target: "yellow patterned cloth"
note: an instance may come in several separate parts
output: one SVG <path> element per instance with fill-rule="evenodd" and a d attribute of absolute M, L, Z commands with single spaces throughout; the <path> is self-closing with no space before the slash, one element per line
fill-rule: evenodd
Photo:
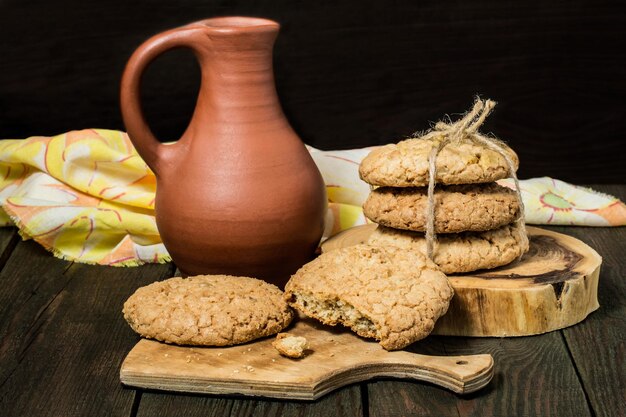
<path fill-rule="evenodd" d="M 125 133 L 111 130 L 93 129 L 70 132 L 52 137 L 33 137 L 22 140 L 0 140 L 0 225 L 17 225 L 23 238 L 32 238 L 59 257 L 80 262 L 119 266 L 129 266 L 152 262 L 167 262 L 170 258 L 160 239 L 154 217 L 155 177 L 136 152 Z M 537 224 L 567 224 L 601 226 L 626 225 L 626 206 L 616 198 L 548 178 L 538 178 L 520 181 L 526 212 L 527 222 Z M 324 151 L 308 148 L 321 171 L 327 186 L 329 209 L 326 220 L 325 238 L 350 227 L 367 223 L 360 207 L 369 193 L 369 186 L 358 178 L 358 164 L 372 148 L 337 151 Z"/>

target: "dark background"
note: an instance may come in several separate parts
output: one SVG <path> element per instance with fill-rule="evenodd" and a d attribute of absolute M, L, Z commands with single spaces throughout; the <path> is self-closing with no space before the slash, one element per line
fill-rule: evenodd
<path fill-rule="evenodd" d="M 454 1 L 300 1 L 293 0 L 239 1 L 187 0 L 178 1 L 0 0 L 0 138 L 22 138 L 34 135 L 52 135 L 69 130 L 92 127 L 123 129 L 118 103 L 118 86 L 126 60 L 137 46 L 153 34 L 197 20 L 220 15 L 246 15 L 273 18 L 283 25 L 275 49 L 275 70 L 278 92 L 289 120 L 306 143 L 322 149 L 342 149 L 395 142 L 425 128 L 445 114 L 455 115 L 469 109 L 475 94 L 500 102 L 483 128 L 508 142 L 521 156 L 520 178 L 548 175 L 575 183 L 623 183 L 626 176 L 626 8 L 623 1 L 524 1 L 502 0 Z M 200 75 L 191 52 L 174 50 L 155 62 L 144 77 L 144 107 L 153 129 L 162 140 L 175 140 L 182 132 L 192 112 Z"/>

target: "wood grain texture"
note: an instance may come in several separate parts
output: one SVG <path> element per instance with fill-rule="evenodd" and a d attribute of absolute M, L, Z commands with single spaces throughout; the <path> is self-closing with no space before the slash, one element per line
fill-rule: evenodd
<path fill-rule="evenodd" d="M 497 367 L 493 382 L 479 393 L 462 396 L 456 396 L 447 392 L 434 393 L 425 387 L 414 384 L 386 381 L 382 383 L 369 384 L 369 413 L 370 417 L 399 415 L 408 416 L 512 416 L 591 416 L 590 411 L 585 401 L 584 394 L 564 343 L 558 331 L 543 335 L 523 338 L 504 339 L 484 338 L 432 337 L 440 342 L 442 351 L 448 354 L 469 354 L 483 352 L 493 355 Z M 433 345 L 434 340 L 428 342 Z"/>
<path fill-rule="evenodd" d="M 253 399 L 242 397 L 218 397 L 207 395 L 175 394 L 166 394 L 151 392 L 145 392 L 142 396 L 138 410 L 137 417 L 149 417 L 157 415 L 161 417 L 177 417 L 182 415 L 190 417 L 255 417 L 259 416 L 274 417 L 326 417 L 330 416 L 363 417 L 363 412 L 360 388 L 358 384 L 340 389 L 314 402 L 305 402 L 263 399 Z"/>
<path fill-rule="evenodd" d="M 449 312 L 437 326 L 436 334 L 475 336 L 519 336 L 539 334 L 570 326 L 580 322 L 599 307 L 597 299 L 597 290 L 602 260 L 595 250 L 580 241 L 569 236 L 529 226 L 530 250 L 520 261 L 513 264 L 477 274 L 467 274 L 450 278 L 458 298 L 452 302 Z"/>
<path fill-rule="evenodd" d="M 374 417 L 387 416 L 391 417 L 398 416 L 423 416 L 458 417 L 457 403 L 459 396 L 429 384 L 415 384 L 407 380 L 402 381 L 384 379 L 366 384 L 368 402 L 366 406 L 369 416 Z M 445 338 L 438 336 L 430 336 L 411 345 L 409 351 L 419 353 L 433 355 L 447 355 L 444 343 Z M 478 394 L 483 395 L 492 389 L 487 387 Z M 495 371 L 498 372 L 499 363 L 495 363 Z M 474 353 L 482 353 L 477 349 Z"/>
<path fill-rule="evenodd" d="M 33 241 L 19 243 L 8 260 L 5 266 L 0 273 L 0 364 L 0 386 L 5 387 L 9 378 L 20 365 L 26 353 L 39 334 L 41 328 L 55 311 L 59 301 L 58 297 L 70 278 L 63 274 L 72 263 L 55 259 L 37 244 Z M 1 397 L 4 405 L 5 397 Z M 28 259 L 28 264 L 23 260 Z"/>
<path fill-rule="evenodd" d="M 433 334 L 457 336 L 520 336 L 544 333 L 572 325 L 581 321 L 590 313 L 598 308 L 597 291 L 601 262 L 601 258 L 593 249 L 582 242 L 569 236 L 529 226 L 530 250 L 520 261 L 491 270 L 448 276 L 455 293 L 447 313 L 437 321 Z M 327 251 L 368 241 L 369 236 L 376 228 L 376 223 L 348 229 L 322 243 L 322 250 Z"/>
<path fill-rule="evenodd" d="M 312 348 L 304 358 L 297 360 L 282 357 L 272 345 L 273 338 L 265 338 L 248 344 L 226 347 L 187 347 L 170 345 L 145 339 L 140 341 L 125 358 L 120 371 L 120 379 L 124 384 L 142 388 L 201 393 L 247 395 L 300 400 L 315 400 L 343 386 L 377 377 L 398 377 L 430 382 L 458 393 L 467 393 L 477 391 L 489 383 L 493 374 L 493 361 L 489 355 L 458 356 L 431 356 L 401 351 L 387 352 L 375 341 L 363 339 L 345 329 L 327 327 L 312 319 L 299 319 L 288 330 L 290 334 L 305 337 Z"/>
<path fill-rule="evenodd" d="M 561 227 L 555 229 L 577 237 L 595 248 L 604 257 L 598 295 L 601 308 L 580 324 L 562 331 L 588 397 L 596 416 L 626 416 L 626 333 L 626 261 L 624 257 L 626 250 L 626 227 L 608 228 Z M 626 201 L 626 187 L 594 186 L 594 188 L 617 196 Z"/>
<path fill-rule="evenodd" d="M 0 228 L 0 271 L 3 267 L 20 239 L 17 232 L 17 229 L 12 227 L 7 227 L 5 228 Z"/>
<path fill-rule="evenodd" d="M 0 291 L 2 311 L 0 318 L 2 342 L 0 360 L 0 415 L 7 416 L 31 415 L 36 416 L 93 416 L 130 415 L 135 395 L 134 391 L 122 389 L 118 380 L 118 369 L 125 354 L 137 338 L 123 320 L 121 310 L 124 300 L 138 287 L 173 273 L 172 265 L 153 265 L 135 268 L 113 268 L 74 264 L 56 259 L 32 241 L 20 242 L 0 274 L 1 287 Z"/>
<path fill-rule="evenodd" d="M 477 349 L 491 353 L 500 365 L 495 377 L 499 385 L 484 396 L 471 398 L 475 401 L 460 404 L 461 414 L 467 416 L 479 416 L 487 414 L 502 415 L 510 414 L 510 410 L 515 410 L 516 415 L 537 415 L 588 416 L 590 412 L 566 348 L 558 331 L 543 335 L 516 339 L 488 339 L 482 340 L 470 339 L 466 340 L 453 338 L 446 339 L 446 351 L 454 354 Z"/>
<path fill-rule="evenodd" d="M 156 32 L 215 15 L 250 15 L 277 19 L 283 26 L 274 52 L 277 88 L 288 117 L 305 142 L 325 150 L 389 143 L 428 128 L 431 121 L 466 110 L 477 93 L 500 102 L 484 128 L 509 142 L 524 162 L 519 173 L 521 178 L 546 175 L 577 183 L 621 181 L 626 175 L 623 152 L 626 108 L 623 68 L 626 63 L 626 5 L 618 0 L 553 2 L 482 0 L 478 2 L 394 1 L 392 5 L 382 2 L 343 2 L 291 0 L 241 2 L 186 0 L 182 2 L 113 0 L 109 2 L 11 0 L 0 2 L 0 138 L 18 138 L 88 127 L 123 128 L 118 108 L 119 80 L 126 60 L 140 43 Z M 193 108 L 200 75 L 191 53 L 174 52 L 153 65 L 145 78 L 144 101 L 149 121 L 161 140 L 176 140 L 185 129 Z"/>

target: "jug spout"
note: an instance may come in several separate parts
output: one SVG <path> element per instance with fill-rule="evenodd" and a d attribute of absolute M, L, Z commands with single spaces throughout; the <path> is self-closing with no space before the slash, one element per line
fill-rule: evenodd
<path fill-rule="evenodd" d="M 206 37 L 204 47 L 205 53 L 197 54 L 201 68 L 201 86 L 198 98 L 197 112 L 192 117 L 191 126 L 205 126 L 210 125 L 227 129 L 233 124 L 245 129 L 250 128 L 256 131 L 261 123 L 267 128 L 281 128 L 285 121 L 275 88 L 272 57 L 273 46 L 280 27 L 279 23 L 266 19 L 242 17 L 219 17 L 196 22 L 193 26 L 202 26 Z M 267 124 L 277 123 L 281 126 L 272 126 Z"/>
<path fill-rule="evenodd" d="M 210 18 L 190 24 L 189 27 L 202 27 L 210 41 L 207 45 L 208 50 L 217 52 L 221 54 L 229 51 L 238 53 L 255 51 L 258 53 L 262 51 L 271 51 L 280 28 L 280 24 L 274 21 L 260 18 L 240 17 L 219 17 L 217 18 Z"/>
<path fill-rule="evenodd" d="M 210 29 L 215 33 L 230 34 L 235 34 L 250 33 L 257 34 L 267 32 L 272 32 L 277 33 L 280 27 L 279 23 L 269 19 L 252 17 L 234 16 L 229 16 L 225 17 L 215 17 L 206 19 L 192 23 L 188 26 L 202 25 Z"/>

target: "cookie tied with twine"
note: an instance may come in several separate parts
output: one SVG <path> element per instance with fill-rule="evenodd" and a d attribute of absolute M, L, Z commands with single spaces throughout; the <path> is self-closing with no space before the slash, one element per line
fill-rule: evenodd
<path fill-rule="evenodd" d="M 471 111 L 458 121 L 453 123 L 448 123 L 441 121 L 436 124 L 434 129 L 417 139 L 427 140 L 436 137 L 441 139 L 432 147 L 428 157 L 429 172 L 426 232 L 427 256 L 432 260 L 436 238 L 434 229 L 435 219 L 435 199 L 434 195 L 437 173 L 437 158 L 442 149 L 448 144 L 457 145 L 463 142 L 468 142 L 478 144 L 499 154 L 506 162 L 509 175 L 513 179 L 517 196 L 520 206 L 520 214 L 515 223 L 524 228 L 524 208 L 518 179 L 516 173 L 517 165 L 508 152 L 508 146 L 496 138 L 485 136 L 478 132 L 478 128 L 482 125 L 497 103 L 489 99 L 484 101 L 477 98 Z"/>
<path fill-rule="evenodd" d="M 516 173 L 519 162 L 516 153 L 503 142 L 493 137 L 482 135 L 478 130 L 495 106 L 495 101 L 477 98 L 472 109 L 456 122 L 442 121 L 436 123 L 433 129 L 421 135 L 375 149 L 360 163 L 359 172 L 361 179 L 373 186 L 379 186 L 403 188 L 408 187 L 427 187 L 428 200 L 425 216 L 426 255 L 432 260 L 436 242 L 435 227 L 436 204 L 434 195 L 435 185 L 468 184 L 480 184 L 491 183 L 504 178 L 512 177 L 516 187 L 515 193 L 520 206 L 520 214 L 515 223 L 524 227 L 523 205 Z M 525 235 L 523 244 L 527 247 L 528 240 Z"/>
<path fill-rule="evenodd" d="M 415 137 L 382 146 L 371 151 L 362 161 L 359 168 L 360 177 L 370 185 L 394 187 L 426 187 L 429 182 L 429 156 L 431 149 L 443 140 L 450 138 L 450 134 L 460 129 L 462 134 L 455 137 L 454 143 L 443 144 L 439 150 L 436 162 L 436 182 L 444 185 L 487 183 L 510 177 L 507 161 L 501 154 L 505 153 L 517 170 L 518 158 L 514 151 L 503 143 L 498 141 L 501 149 L 492 150 L 465 134 L 470 126 L 463 125 L 459 122 L 453 123 L 439 122 L 432 130 L 419 137 Z M 475 124 L 474 129 L 479 127 Z"/>

